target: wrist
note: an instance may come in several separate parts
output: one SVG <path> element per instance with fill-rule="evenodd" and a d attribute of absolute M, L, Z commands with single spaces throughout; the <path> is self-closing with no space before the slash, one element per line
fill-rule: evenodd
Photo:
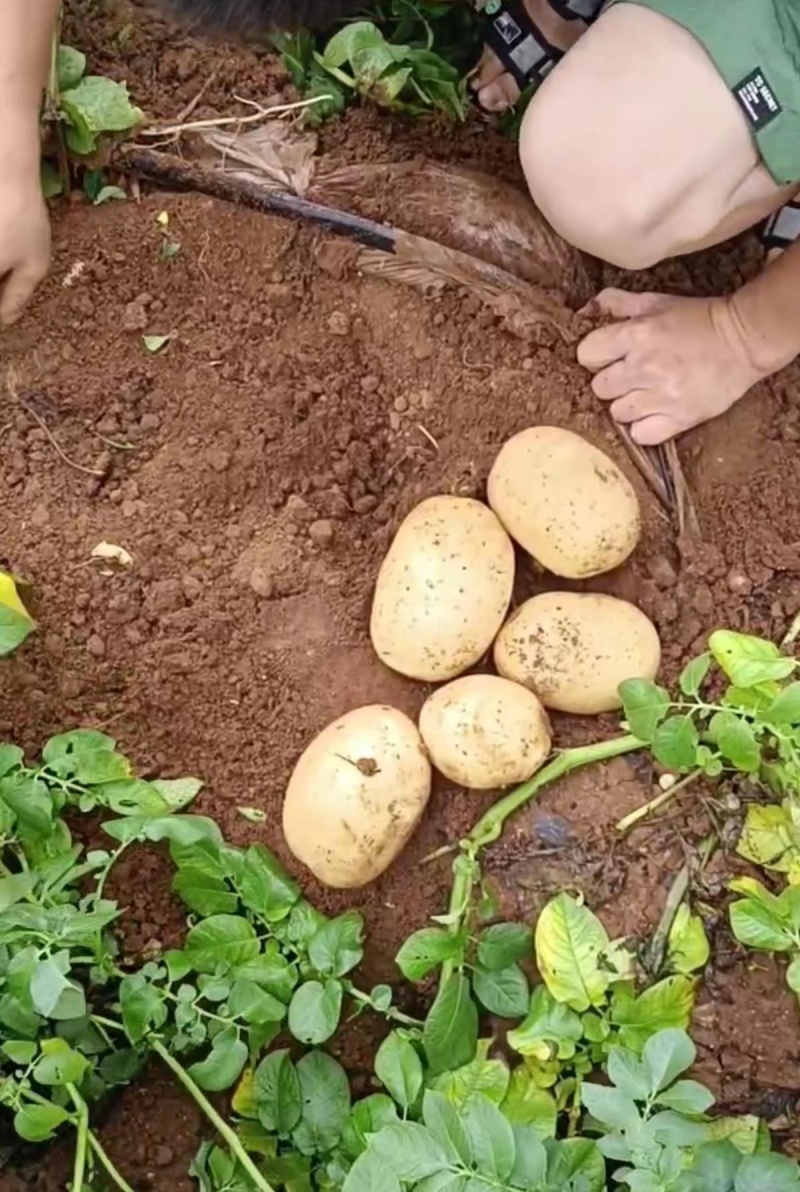
<path fill-rule="evenodd" d="M 785 282 L 793 279 L 783 277 L 790 261 L 778 261 L 760 276 L 723 300 L 726 307 L 725 321 L 727 334 L 732 338 L 737 351 L 745 356 L 759 379 L 770 376 L 787 366 L 800 352 L 800 325 L 795 300 L 788 303 Z"/>
<path fill-rule="evenodd" d="M 28 174 L 38 176 L 40 164 L 41 145 L 38 108 L 32 111 L 4 109 L 0 100 L 0 108 L 3 112 L 3 134 L 0 140 L 0 170 L 4 175 L 8 172 Z"/>

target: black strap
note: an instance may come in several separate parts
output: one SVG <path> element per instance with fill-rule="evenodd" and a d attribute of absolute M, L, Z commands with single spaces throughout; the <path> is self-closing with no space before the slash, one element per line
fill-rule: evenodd
<path fill-rule="evenodd" d="M 498 5 L 495 0 L 491 0 L 482 7 L 487 24 L 486 42 L 506 69 L 511 73 L 521 90 L 532 81 L 542 81 L 563 56 L 563 51 L 552 45 L 530 16 L 521 0 L 504 0 Z"/>
<path fill-rule="evenodd" d="M 778 210 L 767 222 L 761 234 L 761 242 L 767 250 L 784 249 L 790 246 L 800 238 L 800 207 L 793 203 L 789 203 Z"/>

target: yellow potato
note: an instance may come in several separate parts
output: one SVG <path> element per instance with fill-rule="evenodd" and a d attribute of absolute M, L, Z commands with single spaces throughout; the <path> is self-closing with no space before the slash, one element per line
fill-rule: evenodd
<path fill-rule="evenodd" d="M 326 885 L 336 888 L 357 888 L 374 880 L 392 863 L 414 830 L 426 807 L 431 791 L 431 769 L 420 735 L 411 720 L 398 710 L 385 705 L 372 705 L 353 710 L 327 726 L 308 746 L 295 767 L 286 792 L 283 811 L 283 830 L 290 851 Z"/>
<path fill-rule="evenodd" d="M 554 592 L 533 597 L 520 606 L 503 628 L 495 643 L 494 658 L 498 673 L 531 689 L 547 708 L 579 714 L 595 714 L 620 708 L 622 704 L 618 691 L 619 684 L 629 678 L 655 679 L 660 661 L 660 643 L 655 627 L 637 607 L 622 600 L 603 594 Z"/>
<path fill-rule="evenodd" d="M 502 447 L 488 478 L 488 502 L 512 537 L 545 568 L 562 577 L 584 578 L 610 571 L 624 562 L 636 547 L 642 529 L 638 500 L 631 484 L 613 461 L 601 451 L 571 431 L 547 426 L 524 429 Z"/>
<path fill-rule="evenodd" d="M 484 504 L 469 498 L 438 496 L 423 501 L 403 521 L 379 571 L 373 603 L 370 630 L 374 648 L 383 662 L 397 672 L 422 681 L 446 681 L 466 671 L 489 649 L 507 611 L 514 579 L 514 553 L 511 541 L 494 514 Z"/>
<path fill-rule="evenodd" d="M 521 783 L 530 778 L 546 759 L 550 751 L 551 738 L 548 718 L 537 697 L 520 685 L 492 675 L 470 675 L 458 679 L 437 690 L 424 704 L 420 717 L 420 732 L 435 767 L 452 781 L 470 789 L 485 790 Z"/>

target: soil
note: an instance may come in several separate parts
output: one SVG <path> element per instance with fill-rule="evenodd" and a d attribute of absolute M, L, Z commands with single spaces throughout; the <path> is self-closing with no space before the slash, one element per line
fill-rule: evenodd
<path fill-rule="evenodd" d="M 399 521 L 422 497 L 440 492 L 482 496 L 487 471 L 502 441 L 535 422 L 569 426 L 612 454 L 637 486 L 645 518 L 643 542 L 627 566 L 589 586 L 631 599 L 653 618 L 664 639 L 666 679 L 721 625 L 781 637 L 800 606 L 800 371 L 790 368 L 720 420 L 685 437 L 680 451 L 700 517 L 701 537 L 679 541 L 597 404 L 569 346 L 526 342 L 507 333 L 473 295 L 453 290 L 433 298 L 353 272 L 344 255 L 311 230 L 196 196 L 145 194 L 140 201 L 91 207 L 79 199 L 54 209 L 54 270 L 22 322 L 2 339 L 3 364 L 16 380 L 0 397 L 0 561 L 27 578 L 39 630 L 2 670 L 1 734 L 34 752 L 50 733 L 80 724 L 109 730 L 145 775 L 198 774 L 206 783 L 195 808 L 214 817 L 235 843 L 261 839 L 296 870 L 280 836 L 280 809 L 287 778 L 303 746 L 332 718 L 360 704 L 385 701 L 415 715 L 428 690 L 383 668 L 371 651 L 366 624 L 375 572 Z M 621 842 L 613 825 L 655 791 L 650 767 L 633 757 L 569 778 L 517 816 L 486 864 L 506 910 L 531 916 L 558 888 L 580 888 L 612 932 L 644 936 L 656 926 L 671 880 L 721 811 L 694 792 Z M 742 955 L 725 929 L 724 888 L 733 860 L 719 852 L 706 871 L 700 899 L 716 944 L 696 1014 L 701 1073 L 729 1109 L 765 1113 L 791 1146 L 800 1064 L 796 1006 L 774 965 Z M 175 116 L 211 77 L 196 116 L 229 110 L 232 93 L 261 98 L 285 87 L 281 69 L 259 50 L 203 45 L 140 13 L 132 28 L 127 4 L 77 5 L 70 37 L 89 51 L 94 67 L 127 78 L 137 98 L 154 115 Z M 392 979 L 394 950 L 448 897 L 449 861 L 421 862 L 469 828 L 487 800 L 439 784 L 424 822 L 398 864 L 366 890 L 335 894 L 301 874 L 309 894 L 323 909 L 361 908 L 369 928 L 366 981 Z M 109 1107 L 101 1138 L 137 1192 L 188 1189 L 187 1167 L 205 1130 L 190 1105 L 159 1069 Z M 322 134 L 332 161 L 393 160 L 424 154 L 516 176 L 513 147 L 476 117 L 461 131 L 357 110 Z M 118 868 L 113 893 L 127 909 L 127 948 L 133 951 L 178 937 L 185 922 L 160 856 L 144 852 Z M 733 286 L 754 266 L 754 247 L 746 242 L 632 282 L 699 294 Z M 361 1018 L 336 1045 L 356 1080 L 367 1083 L 377 1028 Z M 45 1166 L 0 1174 L 2 1192 L 65 1186 L 57 1152 Z M 555 717 L 558 743 L 579 743 L 615 731 L 615 717 L 590 723 Z M 103 540 L 131 552 L 130 568 L 97 562 L 90 553 Z M 516 600 L 548 584 L 521 561 Z M 149 356 L 142 335 L 170 335 L 163 351 Z M 257 807 L 267 818 L 258 828 L 238 814 L 239 807 Z M 181 251 L 166 263 L 159 254 L 165 234 Z"/>

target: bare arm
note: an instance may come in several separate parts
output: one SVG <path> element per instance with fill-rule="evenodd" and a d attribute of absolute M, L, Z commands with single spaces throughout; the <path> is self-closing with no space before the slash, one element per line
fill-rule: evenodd
<path fill-rule="evenodd" d="M 732 310 L 741 328 L 741 334 L 755 367 L 765 375 L 770 375 L 786 365 L 800 353 L 800 240 L 791 246 L 765 269 L 760 275 L 737 292 L 731 300 Z"/>
<path fill-rule="evenodd" d="M 39 110 L 50 58 L 51 34 L 59 7 L 59 0 L 0 0 L 0 113 L 4 127 L 0 139 L 0 323 L 9 323 L 17 317 L 36 285 L 46 273 L 49 260 L 49 226 L 40 188 L 39 174 L 40 166 Z"/>

